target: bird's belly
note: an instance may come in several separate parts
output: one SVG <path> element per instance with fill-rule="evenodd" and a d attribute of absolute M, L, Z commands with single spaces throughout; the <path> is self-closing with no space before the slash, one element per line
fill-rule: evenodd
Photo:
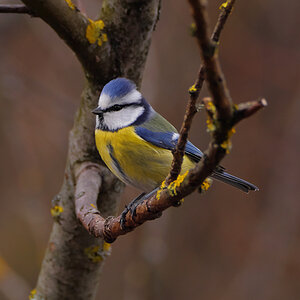
<path fill-rule="evenodd" d="M 168 174 L 170 170 L 173 155 L 169 150 L 157 147 L 150 143 L 145 141 L 135 134 L 133 127 L 127 127 L 115 132 L 96 130 L 95 134 L 97 147 L 102 159 L 111 171 L 124 182 L 132 185 L 146 192 L 149 192 L 158 187 Z M 194 163 L 186 156 L 182 168 L 182 173 L 194 166 Z"/>

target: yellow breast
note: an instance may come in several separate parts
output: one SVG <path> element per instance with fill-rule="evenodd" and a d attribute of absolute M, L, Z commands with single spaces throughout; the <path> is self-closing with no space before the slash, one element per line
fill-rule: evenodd
<path fill-rule="evenodd" d="M 128 184 L 131 184 L 144 191 L 148 192 L 158 187 L 168 174 L 171 166 L 172 158 L 173 157 L 171 151 L 156 146 L 140 138 L 135 132 L 133 127 L 127 127 L 114 132 L 104 131 L 97 129 L 95 132 L 96 145 L 102 159 L 111 171 L 124 182 Z M 183 173 L 194 166 L 194 164 L 189 158 L 185 156 L 182 168 Z"/>

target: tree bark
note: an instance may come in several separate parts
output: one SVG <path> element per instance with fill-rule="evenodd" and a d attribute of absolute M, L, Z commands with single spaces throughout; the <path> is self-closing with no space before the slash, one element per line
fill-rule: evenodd
<path fill-rule="evenodd" d="M 69 137 L 69 148 L 63 185 L 59 193 L 52 201 L 52 214 L 54 218 L 54 223 L 45 256 L 42 265 L 36 288 L 32 293 L 32 299 L 93 299 L 96 294 L 102 265 L 109 252 L 102 239 L 98 239 L 88 234 L 76 217 L 74 205 L 76 182 L 76 173 L 90 163 L 102 166 L 94 141 L 94 131 L 95 121 L 91 111 L 96 106 L 100 91 L 106 82 L 116 77 L 122 76 L 133 79 L 139 86 L 150 44 L 152 32 L 158 19 L 160 4 L 160 0 L 144 1 L 125 1 L 119 0 L 103 1 L 100 17 L 105 26 L 103 31 L 107 36 L 107 40 L 101 45 L 91 42 L 87 37 L 87 28 L 93 22 L 80 13 L 70 1 L 56 0 L 23 0 L 24 4 L 36 15 L 50 25 L 75 53 L 82 65 L 86 80 L 79 108 L 76 114 L 73 128 Z M 98 207 L 103 216 L 115 215 L 119 197 L 124 185 L 108 171 L 101 174 L 99 188 Z"/>
<path fill-rule="evenodd" d="M 102 266 L 106 256 L 103 250 L 103 240 L 95 238 L 87 233 L 78 220 L 75 214 L 74 201 L 75 195 L 74 195 L 76 183 L 73 171 L 81 166 L 83 162 L 92 161 L 100 162 L 93 143 L 93 129 L 94 125 L 93 118 L 89 116 L 90 111 L 88 107 L 97 100 L 98 94 L 90 85 L 87 80 L 82 96 L 81 104 L 76 116 L 74 126 L 70 134 L 68 159 L 65 174 L 64 182 L 58 195 L 53 199 L 52 208 L 59 207 L 63 210 L 59 215 L 54 215 L 54 223 L 46 252 L 38 280 L 36 290 L 36 299 L 93 299 L 97 291 L 97 287 Z M 118 203 L 119 195 L 122 190 L 123 184 L 107 171 L 104 177 L 99 196 L 99 208 L 105 216 L 112 215 L 116 213 Z"/>

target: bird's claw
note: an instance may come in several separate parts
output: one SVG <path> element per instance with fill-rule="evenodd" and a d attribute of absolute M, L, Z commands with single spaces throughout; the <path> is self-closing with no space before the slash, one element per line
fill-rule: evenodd
<path fill-rule="evenodd" d="M 139 204 L 143 202 L 145 194 L 146 193 L 143 193 L 140 195 L 131 202 L 130 202 L 128 206 L 125 206 L 125 208 L 123 212 L 121 214 L 120 221 L 120 225 L 122 229 L 122 230 L 126 230 L 126 224 L 125 226 L 126 220 L 126 216 L 129 211 L 133 220 L 136 216 L 136 209 Z"/>

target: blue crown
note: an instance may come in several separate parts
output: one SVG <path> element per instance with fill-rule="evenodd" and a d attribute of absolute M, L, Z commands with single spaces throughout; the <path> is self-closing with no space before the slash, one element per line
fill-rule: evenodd
<path fill-rule="evenodd" d="M 109 98 L 121 97 L 125 96 L 127 94 L 131 91 L 135 89 L 136 89 L 136 85 L 131 81 L 125 78 L 117 78 L 113 80 L 112 80 L 105 85 L 102 91 L 102 94 L 106 94 L 107 95 L 111 97 Z"/>

